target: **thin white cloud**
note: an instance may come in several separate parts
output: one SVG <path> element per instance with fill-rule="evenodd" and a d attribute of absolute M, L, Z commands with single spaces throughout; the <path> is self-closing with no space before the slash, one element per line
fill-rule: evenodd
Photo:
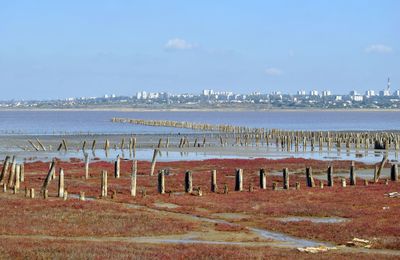
<path fill-rule="evenodd" d="M 170 50 L 189 50 L 194 48 L 195 46 L 195 45 L 183 39 L 178 38 L 174 38 L 167 41 L 167 42 L 165 45 L 165 49 Z"/>
<path fill-rule="evenodd" d="M 365 48 L 365 51 L 368 53 L 378 53 L 383 54 L 392 52 L 392 48 L 389 46 L 382 44 L 373 44 Z"/>
<path fill-rule="evenodd" d="M 269 75 L 270 76 L 279 76 L 283 74 L 283 71 L 277 68 L 270 67 L 272 68 L 268 68 L 265 70 L 265 74 Z"/>

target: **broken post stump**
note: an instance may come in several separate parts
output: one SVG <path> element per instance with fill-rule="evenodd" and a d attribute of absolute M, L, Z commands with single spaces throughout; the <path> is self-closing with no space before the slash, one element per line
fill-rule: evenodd
<path fill-rule="evenodd" d="M 120 157 L 118 154 L 115 162 L 114 165 L 114 177 L 116 178 L 120 178 Z"/>
<path fill-rule="evenodd" d="M 312 167 L 307 167 L 306 170 L 306 179 L 307 187 L 315 187 L 315 183 L 313 177 L 312 171 Z"/>
<path fill-rule="evenodd" d="M 85 152 L 84 154 L 85 166 L 85 179 L 89 179 L 89 154 Z"/>
<path fill-rule="evenodd" d="M 35 192 L 34 188 L 31 188 L 30 191 L 30 198 L 33 199 L 35 198 Z"/>
<path fill-rule="evenodd" d="M 80 190 L 79 199 L 81 201 L 85 201 L 85 192 L 81 191 Z"/>

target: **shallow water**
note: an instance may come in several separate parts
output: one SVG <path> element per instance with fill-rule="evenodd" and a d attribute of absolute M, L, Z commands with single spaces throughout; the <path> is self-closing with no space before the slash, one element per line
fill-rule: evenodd
<path fill-rule="evenodd" d="M 340 223 L 344 222 L 349 221 L 348 219 L 337 217 L 285 217 L 281 218 L 277 218 L 277 220 L 284 222 L 294 222 L 309 221 L 313 223 Z"/>

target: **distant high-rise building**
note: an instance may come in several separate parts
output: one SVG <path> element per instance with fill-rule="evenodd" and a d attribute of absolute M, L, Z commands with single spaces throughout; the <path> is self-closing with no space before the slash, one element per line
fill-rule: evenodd
<path fill-rule="evenodd" d="M 399 97 L 400 97 L 400 90 L 396 90 L 393 95 Z"/>
<path fill-rule="evenodd" d="M 354 96 L 359 95 L 357 91 L 355 90 L 353 90 L 349 92 L 350 97 L 351 96 Z"/>
<path fill-rule="evenodd" d="M 203 91 L 203 95 L 206 96 L 210 96 L 214 94 L 214 91 L 211 89 L 204 89 Z"/>
<path fill-rule="evenodd" d="M 322 92 L 322 96 L 324 97 L 329 96 L 333 95 L 332 94 L 330 90 L 325 90 L 323 91 Z"/>
<path fill-rule="evenodd" d="M 297 93 L 297 95 L 301 96 L 305 96 L 306 95 L 306 91 L 304 90 L 298 90 Z"/>
<path fill-rule="evenodd" d="M 318 96 L 319 94 L 317 90 L 311 90 L 310 92 L 310 96 Z"/>
<path fill-rule="evenodd" d="M 368 90 L 365 92 L 365 96 L 367 97 L 371 97 L 376 95 L 374 90 Z"/>
<path fill-rule="evenodd" d="M 386 89 L 385 90 L 381 90 L 379 93 L 379 96 L 390 96 L 390 90 Z"/>

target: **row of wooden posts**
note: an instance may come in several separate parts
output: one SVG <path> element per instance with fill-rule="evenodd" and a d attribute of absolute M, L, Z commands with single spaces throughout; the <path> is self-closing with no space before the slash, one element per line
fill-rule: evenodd
<path fill-rule="evenodd" d="M 5 157 L 0 177 L 0 183 L 3 183 L 3 191 L 7 191 L 7 187 L 12 188 L 16 194 L 20 187 L 20 183 L 24 181 L 24 164 L 17 164 L 14 156 L 11 160 L 9 155 Z M 51 181 L 56 178 L 55 163 L 54 159 L 50 164 L 49 170 L 41 189 L 44 197 L 48 198 L 48 187 Z M 137 161 L 133 159 L 131 173 L 131 185 L 130 192 L 131 196 L 136 196 L 137 172 Z M 58 183 L 58 197 L 67 199 L 68 194 L 64 186 L 64 171 L 60 168 Z M 108 193 L 108 172 L 103 170 L 101 174 L 101 197 L 107 197 Z M 235 191 L 243 191 L 243 169 L 236 169 L 235 178 Z M 184 183 L 185 185 L 185 192 L 189 193 L 193 192 L 193 176 L 191 171 L 186 171 Z M 158 174 L 158 192 L 162 194 L 165 193 L 165 180 L 166 170 L 160 170 Z M 316 187 L 311 167 L 307 167 L 305 172 L 306 178 L 306 187 Z M 259 174 L 259 185 L 260 189 L 267 189 L 266 173 L 265 169 L 260 169 Z M 218 192 L 217 177 L 217 170 L 211 170 L 211 192 Z M 288 168 L 283 168 L 283 189 L 289 189 L 290 185 Z M 350 185 L 356 185 L 356 175 L 354 163 L 352 162 L 349 173 Z M 329 166 L 327 170 L 327 186 L 331 187 L 334 185 L 333 176 L 333 167 Z M 393 181 L 398 181 L 398 164 L 392 164 L 390 178 Z M 114 164 L 114 178 L 120 178 L 120 157 L 118 156 Z M 388 158 L 384 158 L 379 166 L 375 170 L 374 179 L 375 183 L 379 178 L 380 172 Z M 89 179 L 89 158 L 87 154 L 85 156 L 85 178 Z M 34 197 L 34 189 L 25 189 L 26 196 Z M 153 175 L 155 164 L 152 163 L 150 175 Z M 271 185 L 274 190 L 278 188 L 276 181 Z M 342 186 L 346 187 L 346 179 L 342 177 Z M 197 188 L 196 193 L 201 196 L 202 193 L 201 188 Z M 228 188 L 225 184 L 223 192 L 228 193 Z M 84 193 L 82 192 L 79 197 L 84 201 Z M 300 189 L 300 183 L 297 182 L 295 188 Z M 323 182 L 320 182 L 320 187 L 323 188 Z M 8 175 L 8 181 L 5 182 L 6 175 Z M 250 185 L 249 190 L 254 189 Z M 367 180 L 364 184 L 368 184 Z"/>
<path fill-rule="evenodd" d="M 389 149 L 400 150 L 400 136 L 399 132 L 373 132 L 351 131 L 290 131 L 277 129 L 254 128 L 226 125 L 217 125 L 188 122 L 182 122 L 166 120 L 146 120 L 140 119 L 112 118 L 112 122 L 136 124 L 142 125 L 194 129 L 192 130 L 212 131 L 220 133 L 225 133 L 225 136 L 219 134 L 219 141 L 222 146 L 227 144 L 226 138 L 234 138 L 236 145 L 248 146 L 250 144 L 254 144 L 259 145 L 260 143 L 268 145 L 275 143 L 276 147 L 286 148 L 289 152 L 293 145 L 297 152 L 302 145 L 304 151 L 309 144 L 312 151 L 316 148 L 318 143 L 320 151 L 325 144 L 329 151 L 335 145 L 339 149 L 344 145 L 348 150 L 352 146 L 356 149 L 364 148 L 367 149 L 371 148 L 378 149 Z M 179 147 L 183 147 L 181 138 Z M 195 141 L 199 146 L 201 145 Z"/>

